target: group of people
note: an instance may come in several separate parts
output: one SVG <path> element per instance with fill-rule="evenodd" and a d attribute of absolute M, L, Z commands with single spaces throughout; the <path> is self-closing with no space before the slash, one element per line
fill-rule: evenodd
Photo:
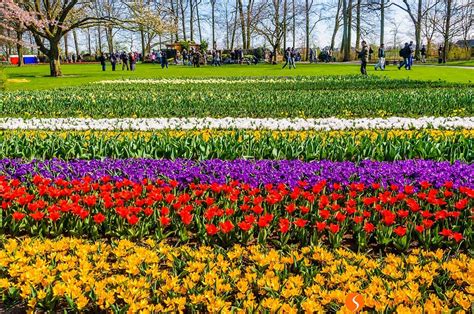
<path fill-rule="evenodd" d="M 136 52 L 131 52 L 127 53 L 123 51 L 124 52 L 118 53 L 114 53 L 110 54 L 109 58 L 112 67 L 112 71 L 116 71 L 117 64 L 122 63 L 122 71 L 124 70 L 131 71 L 135 71 L 136 67 L 136 62 L 140 59 L 140 55 Z M 107 56 L 102 53 L 99 57 L 99 61 L 102 67 L 102 71 L 106 71 L 106 66 Z"/>
<path fill-rule="evenodd" d="M 203 55 L 199 49 L 192 48 L 188 51 L 185 49 L 183 49 L 182 54 L 182 59 L 183 65 L 189 65 L 195 67 L 200 67 L 201 61 L 201 57 L 202 59 Z M 208 60 L 207 59 L 207 55 L 208 54 L 204 53 L 204 59 Z"/>
<path fill-rule="evenodd" d="M 284 56 L 285 62 L 282 68 L 283 70 L 288 64 L 290 70 L 292 68 L 295 69 L 296 69 L 296 63 L 297 53 L 293 46 L 292 48 L 288 47 L 285 52 L 285 54 Z"/>
<path fill-rule="evenodd" d="M 160 63 L 162 69 L 167 68 L 168 70 L 168 56 L 166 51 L 164 50 L 158 51 L 160 50 L 156 51 L 153 51 L 150 55 L 149 57 L 152 63 Z"/>
<path fill-rule="evenodd" d="M 403 66 L 407 70 L 411 70 L 413 63 L 415 50 L 415 46 L 412 40 L 410 43 L 405 43 L 404 48 L 400 49 L 399 54 L 403 59 L 401 63 L 400 63 L 398 67 L 399 71 Z"/>
<path fill-rule="evenodd" d="M 399 56 L 403 59 L 399 63 L 397 67 L 399 70 L 403 67 L 407 70 L 411 70 L 414 62 L 415 56 L 416 47 L 413 41 L 406 42 L 399 52 Z M 362 75 L 367 75 L 367 71 L 366 68 L 372 53 L 372 48 L 368 45 L 366 41 L 362 41 L 362 47 L 360 51 L 357 51 L 359 59 L 361 60 L 361 66 L 360 70 Z M 385 57 L 385 48 L 383 43 L 378 49 L 377 57 L 378 55 L 378 62 L 374 66 L 375 70 L 385 70 L 386 61 Z M 422 45 L 420 52 L 420 63 L 426 63 L 427 50 L 425 45 Z M 439 64 L 444 60 L 443 56 L 444 50 L 442 46 L 438 48 L 438 52 Z"/>
<path fill-rule="evenodd" d="M 62 55 L 60 58 L 60 60 L 61 62 L 72 63 L 80 62 L 82 60 L 82 56 L 80 54 L 76 55 L 74 52 L 73 54 L 68 54 L 63 57 Z"/>

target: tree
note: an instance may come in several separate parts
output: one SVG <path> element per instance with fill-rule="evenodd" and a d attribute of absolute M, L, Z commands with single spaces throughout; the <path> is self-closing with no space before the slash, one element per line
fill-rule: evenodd
<path fill-rule="evenodd" d="M 23 35 L 29 25 L 33 25 L 37 27 L 41 27 L 45 26 L 45 20 L 40 19 L 24 9 L 16 2 L 12 0 L 3 0 L 0 4 L 0 31 L 0 42 L 6 42 L 8 47 L 7 53 L 11 55 L 11 45 L 15 44 L 17 49 L 18 57 L 18 66 L 23 65 L 23 47 L 29 45 L 23 41 Z"/>
<path fill-rule="evenodd" d="M 183 40 L 185 41 L 187 40 L 186 31 L 186 20 L 185 15 L 188 5 L 188 0 L 178 0 L 179 2 L 179 7 L 181 15 L 181 19 L 183 36 Z"/>
<path fill-rule="evenodd" d="M 256 32 L 265 38 L 272 48 L 273 50 L 273 61 L 277 61 L 277 56 L 280 52 L 282 38 L 284 33 L 283 30 L 283 22 L 282 15 L 280 11 L 282 6 L 282 0 L 272 0 L 264 3 L 262 10 L 262 16 L 258 20 L 256 27 Z"/>
<path fill-rule="evenodd" d="M 326 19 L 321 12 L 327 7 L 322 4 L 319 11 L 314 11 L 315 6 L 313 4 L 315 0 L 305 0 L 304 12 L 305 14 L 305 38 L 306 36 L 305 43 L 305 60 L 309 60 L 309 51 L 311 47 L 310 42 L 311 34 L 314 30 L 317 24 L 318 23 Z M 311 16 L 313 16 L 316 15 L 316 19 L 311 21 Z"/>
<path fill-rule="evenodd" d="M 338 0 L 337 3 L 337 9 L 336 14 L 334 18 L 334 26 L 332 35 L 331 40 L 330 49 L 333 50 L 334 50 L 335 46 L 335 41 L 337 33 L 340 27 L 341 19 L 340 13 L 343 6 L 343 1 L 345 0 Z"/>
<path fill-rule="evenodd" d="M 434 1 L 434 2 L 431 6 L 423 7 L 423 0 L 416 0 L 416 3 L 410 2 L 407 0 L 402 0 L 402 5 L 398 4 L 397 2 L 393 2 L 393 5 L 399 8 L 408 14 L 414 26 L 415 32 L 415 41 L 416 45 L 415 50 L 415 56 L 418 60 L 420 56 L 421 42 L 421 26 L 423 18 L 426 16 L 427 12 L 439 2 L 439 0 Z M 416 10 L 412 8 L 416 5 Z"/>
<path fill-rule="evenodd" d="M 421 27 L 422 35 L 426 40 L 426 46 L 427 52 L 431 51 L 432 47 L 433 40 L 437 31 L 437 25 L 441 23 L 440 20 L 441 19 L 440 14 L 440 5 L 436 5 L 430 9 L 423 18 Z M 429 0 L 424 2 L 424 6 L 431 6 L 433 0 Z"/>
<path fill-rule="evenodd" d="M 91 9 L 91 2 L 86 0 L 81 1 L 77 0 L 45 0 L 41 1 L 35 0 L 25 0 L 19 1 L 17 5 L 11 0 L 4 0 L 2 3 L 3 13 L 7 12 L 18 11 L 8 16 L 7 21 L 24 24 L 26 29 L 32 34 L 36 44 L 41 52 L 48 57 L 50 65 L 50 75 L 54 77 L 61 76 L 60 59 L 60 51 L 59 46 L 64 35 L 77 28 L 95 25 L 104 19 L 98 18 L 86 13 Z"/>
<path fill-rule="evenodd" d="M 169 14 L 165 7 L 152 5 L 149 0 L 135 0 L 132 2 L 126 2 L 130 12 L 130 18 L 122 25 L 132 31 L 140 33 L 141 44 L 142 48 L 142 57 L 144 57 L 150 53 L 152 48 L 157 44 L 152 42 L 166 31 L 173 30 L 174 23 L 173 16 Z M 167 16 L 169 20 L 167 21 L 163 19 L 163 16 Z"/>
<path fill-rule="evenodd" d="M 368 9 L 375 12 L 381 14 L 379 15 L 380 21 L 380 30 L 379 43 L 380 45 L 384 44 L 385 38 L 385 29 L 386 11 L 391 5 L 390 0 L 374 0 L 376 1 L 371 1 L 368 6 Z"/>
<path fill-rule="evenodd" d="M 214 50 L 215 48 L 216 39 L 215 36 L 215 12 L 216 0 L 210 0 L 211 8 L 211 22 L 212 40 L 212 46 Z"/>
<path fill-rule="evenodd" d="M 459 0 L 441 0 L 441 16 L 440 21 L 441 23 L 437 24 L 437 28 L 443 39 L 443 62 L 447 62 L 453 39 L 457 36 L 462 35 L 464 27 L 463 28 L 463 23 L 467 23 L 468 29 L 468 33 L 472 23 L 472 3 Z M 471 14 L 468 14 L 469 10 L 471 10 Z M 469 18 L 469 22 L 465 20 Z"/>

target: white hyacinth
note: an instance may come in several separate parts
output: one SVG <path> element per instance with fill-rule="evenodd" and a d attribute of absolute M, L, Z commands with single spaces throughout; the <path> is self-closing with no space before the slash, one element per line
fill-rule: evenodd
<path fill-rule="evenodd" d="M 28 130 L 44 129 L 49 130 L 134 130 L 147 131 L 169 129 L 189 130 L 194 129 L 239 129 L 258 130 L 262 129 L 271 130 L 338 130 L 361 129 L 422 129 L 426 128 L 439 129 L 474 129 L 474 117 L 433 117 L 405 118 L 401 117 L 345 119 L 335 118 L 307 119 L 296 118 L 292 119 L 254 118 L 234 118 L 229 117 L 225 118 L 121 118 L 103 119 L 81 118 L 34 118 L 30 119 L 16 118 L 0 118 L 0 129 L 9 130 L 21 129 Z"/>

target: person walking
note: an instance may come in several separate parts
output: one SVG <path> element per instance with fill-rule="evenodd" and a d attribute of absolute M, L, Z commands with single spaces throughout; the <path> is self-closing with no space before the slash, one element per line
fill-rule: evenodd
<path fill-rule="evenodd" d="M 295 65 L 297 54 L 296 50 L 292 46 L 290 53 L 290 61 L 289 68 L 293 67 L 293 69 L 296 69 L 296 65 Z"/>
<path fill-rule="evenodd" d="M 421 55 L 421 61 L 422 63 L 426 63 L 426 60 L 427 50 L 425 45 L 423 45 L 420 51 Z"/>
<path fill-rule="evenodd" d="M 385 70 L 385 55 L 384 44 L 382 43 L 378 50 L 378 62 L 379 63 L 375 64 L 375 70 L 379 69 L 384 70 Z"/>
<path fill-rule="evenodd" d="M 126 69 L 127 71 L 129 70 L 128 59 L 128 55 L 123 51 L 121 54 L 120 59 L 121 57 L 122 65 L 122 71 Z"/>
<path fill-rule="evenodd" d="M 136 63 L 135 55 L 131 52 L 130 52 L 128 57 L 130 64 L 130 71 L 135 71 L 135 67 Z"/>
<path fill-rule="evenodd" d="M 441 64 L 443 63 L 444 57 L 444 47 L 441 45 L 438 50 L 438 63 Z"/>
<path fill-rule="evenodd" d="M 370 51 L 366 41 L 362 41 L 361 45 L 362 43 L 361 51 L 358 52 L 358 56 L 361 61 L 361 64 L 360 71 L 362 75 L 367 76 L 367 69 L 366 69 L 368 61 L 369 61 L 369 55 Z"/>
<path fill-rule="evenodd" d="M 284 55 L 285 61 L 285 63 L 282 68 L 283 69 L 288 65 L 289 65 L 291 57 L 291 51 L 289 47 L 288 47 L 285 52 L 285 57 Z M 291 70 L 291 65 L 289 67 Z"/>
<path fill-rule="evenodd" d="M 193 54 L 193 66 L 196 67 L 200 67 L 200 63 L 201 55 L 199 51 L 200 50 L 196 50 Z"/>
<path fill-rule="evenodd" d="M 168 70 L 168 61 L 166 51 L 162 50 L 161 53 L 161 68 L 164 69 L 166 67 Z"/>
<path fill-rule="evenodd" d="M 115 53 L 112 53 L 110 57 L 111 67 L 112 65 L 112 71 L 115 71 L 116 69 L 117 57 Z"/>
<path fill-rule="evenodd" d="M 409 63 L 409 59 L 411 52 L 410 48 L 408 43 L 405 43 L 404 47 L 399 51 L 399 55 L 403 58 L 403 61 L 399 64 L 398 68 L 399 70 L 404 66 L 406 70 L 410 70 L 411 68 Z"/>
<path fill-rule="evenodd" d="M 102 71 L 106 71 L 106 59 L 103 53 L 102 52 L 99 58 L 100 63 L 102 68 Z"/>
<path fill-rule="evenodd" d="M 413 42 L 414 41 L 410 41 L 410 44 L 408 45 L 409 49 L 409 53 L 410 51 L 408 58 L 409 68 L 410 70 L 413 65 L 414 60 L 415 46 Z"/>

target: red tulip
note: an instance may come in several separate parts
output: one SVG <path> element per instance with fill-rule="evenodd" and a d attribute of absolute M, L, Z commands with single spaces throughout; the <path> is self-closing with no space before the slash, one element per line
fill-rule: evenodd
<path fill-rule="evenodd" d="M 340 226 L 336 224 L 330 224 L 329 228 L 330 232 L 334 234 L 338 232 L 340 230 Z"/>
<path fill-rule="evenodd" d="M 398 226 L 398 227 L 394 229 L 394 233 L 401 237 L 405 236 L 406 234 L 406 228 L 402 226 Z"/>
<path fill-rule="evenodd" d="M 415 227 L 415 230 L 420 233 L 422 233 L 424 231 L 424 227 L 423 225 L 419 225 Z"/>
<path fill-rule="evenodd" d="M 279 223 L 280 231 L 281 233 L 285 233 L 288 232 L 290 225 L 290 223 L 288 219 L 284 218 L 280 218 Z"/>
<path fill-rule="evenodd" d="M 371 223 L 367 222 L 364 226 L 364 231 L 367 233 L 371 233 L 375 230 L 375 226 Z"/>
<path fill-rule="evenodd" d="M 53 222 L 58 220 L 60 217 L 60 215 L 58 211 L 54 211 L 50 213 L 48 217 L 52 222 L 53 220 Z"/>
<path fill-rule="evenodd" d="M 297 219 L 294 223 L 297 227 L 302 228 L 304 228 L 305 224 L 306 226 L 307 220 L 305 220 L 301 218 Z"/>
<path fill-rule="evenodd" d="M 37 211 L 32 214 L 29 215 L 33 218 L 33 219 L 37 221 L 42 220 L 45 214 L 44 213 L 40 211 Z"/>
<path fill-rule="evenodd" d="M 247 231 L 251 229 L 252 228 L 252 224 L 244 221 L 242 221 L 237 224 L 240 229 L 244 231 Z"/>
<path fill-rule="evenodd" d="M 233 230 L 234 226 L 231 221 L 227 220 L 224 222 L 219 223 L 220 230 L 224 233 L 226 234 Z"/>
<path fill-rule="evenodd" d="M 168 226 L 170 224 L 171 220 L 171 219 L 165 216 L 162 216 L 160 219 L 160 224 L 163 226 Z"/>
<path fill-rule="evenodd" d="M 95 215 L 94 214 L 93 219 L 96 224 L 100 224 L 105 221 L 106 217 L 103 214 L 99 213 Z"/>
<path fill-rule="evenodd" d="M 463 235 L 461 233 L 457 232 L 456 232 L 452 234 L 452 238 L 458 243 L 463 239 Z"/>
<path fill-rule="evenodd" d="M 213 224 L 206 224 L 206 231 L 208 235 L 214 235 L 218 232 L 218 228 Z"/>
<path fill-rule="evenodd" d="M 15 221 L 19 221 L 23 219 L 26 215 L 22 213 L 18 212 L 14 212 L 12 215 L 12 217 Z"/>
<path fill-rule="evenodd" d="M 322 232 L 326 227 L 326 225 L 327 225 L 325 221 L 321 222 L 316 222 L 316 227 L 318 231 L 318 232 Z"/>
<path fill-rule="evenodd" d="M 138 223 L 139 219 L 137 216 L 133 215 L 132 215 L 128 217 L 127 216 L 127 220 L 129 224 L 134 225 Z"/>

